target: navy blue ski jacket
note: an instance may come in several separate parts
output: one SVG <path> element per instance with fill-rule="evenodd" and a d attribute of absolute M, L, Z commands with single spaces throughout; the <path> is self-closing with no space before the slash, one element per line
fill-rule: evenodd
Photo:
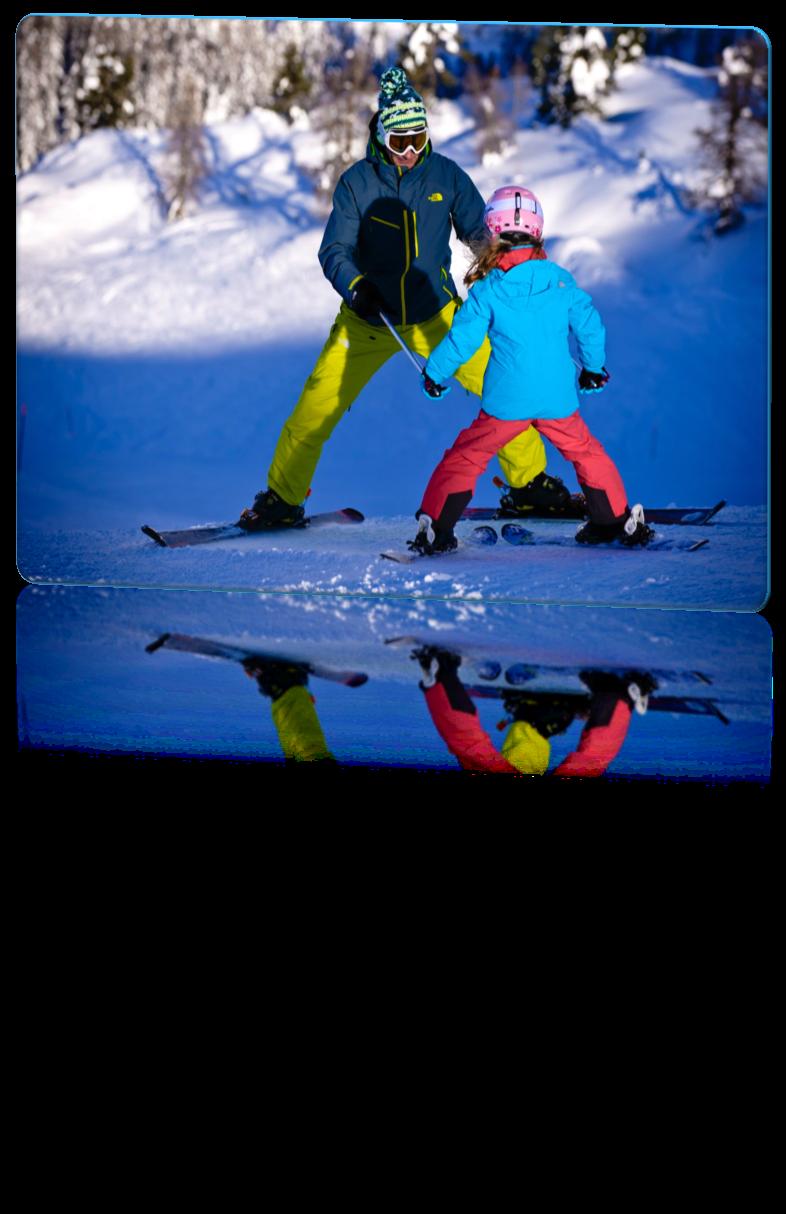
<path fill-rule="evenodd" d="M 430 142 L 421 158 L 411 170 L 402 170 L 387 161 L 372 136 L 365 157 L 342 174 L 334 192 L 333 207 L 318 254 L 325 275 L 347 304 L 358 280 L 365 276 L 379 289 L 387 305 L 386 312 L 393 323 L 400 325 L 423 323 L 458 295 L 450 273 L 451 257 L 450 244 L 451 222 L 460 241 L 480 240 L 486 235 L 483 222 L 484 200 L 467 174 L 453 161 L 432 151 Z"/>

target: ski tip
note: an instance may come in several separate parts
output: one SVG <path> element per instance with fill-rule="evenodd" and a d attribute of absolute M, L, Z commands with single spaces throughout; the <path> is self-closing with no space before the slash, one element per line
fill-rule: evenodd
<path fill-rule="evenodd" d="M 148 525 L 142 525 L 141 528 L 142 532 L 148 536 L 161 546 L 167 546 L 167 544 L 156 530 Z"/>
<path fill-rule="evenodd" d="M 145 647 L 145 652 L 152 653 L 154 652 L 164 645 L 171 635 L 170 633 L 165 632 L 158 638 Z"/>
<path fill-rule="evenodd" d="M 352 687 L 360 687 L 368 681 L 368 675 L 364 673 L 357 673 L 347 680 L 346 685 Z"/>
<path fill-rule="evenodd" d="M 692 552 L 698 550 L 709 544 L 709 539 L 703 539 L 696 542 L 689 547 L 687 551 Z"/>
<path fill-rule="evenodd" d="M 365 517 L 359 510 L 352 508 L 343 508 L 341 512 L 348 519 L 353 522 L 360 523 L 365 521 Z"/>

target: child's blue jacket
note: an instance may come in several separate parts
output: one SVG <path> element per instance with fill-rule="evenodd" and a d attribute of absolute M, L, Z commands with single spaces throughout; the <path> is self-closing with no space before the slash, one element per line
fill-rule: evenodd
<path fill-rule="evenodd" d="M 568 342 L 569 331 L 573 330 L 583 367 L 599 372 L 605 364 L 605 329 L 589 295 L 578 287 L 569 271 L 550 261 L 532 259 L 506 270 L 495 269 L 472 285 L 466 301 L 455 314 L 451 330 L 430 355 L 424 371 L 436 383 L 444 383 L 478 350 L 487 334 L 492 348 L 483 386 L 482 407 L 487 414 L 506 420 L 567 417 L 579 407 L 575 368 Z"/>

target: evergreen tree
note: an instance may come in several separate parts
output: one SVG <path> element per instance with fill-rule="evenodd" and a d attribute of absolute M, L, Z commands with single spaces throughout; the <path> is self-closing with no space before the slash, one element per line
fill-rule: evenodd
<path fill-rule="evenodd" d="M 718 77 L 719 95 L 713 109 L 711 126 L 695 131 L 701 141 L 704 172 L 700 186 L 694 193 L 694 202 L 715 212 L 714 230 L 719 235 L 740 225 L 743 219 L 742 205 L 746 202 L 759 201 L 764 197 L 767 182 L 768 122 L 768 73 L 767 52 L 763 42 L 756 38 L 724 49 Z"/>
<path fill-rule="evenodd" d="M 371 46 L 367 39 L 353 44 L 347 39 L 324 72 L 323 87 L 318 104 L 312 115 L 313 128 L 321 137 L 321 159 L 312 169 L 318 201 L 326 209 L 329 205 L 340 175 L 364 155 L 369 136 L 369 124 L 375 108 L 376 96 Z"/>
<path fill-rule="evenodd" d="M 298 111 L 303 109 L 311 96 L 313 89 L 313 82 L 308 75 L 302 51 L 294 43 L 290 42 L 286 46 L 283 62 L 274 80 L 272 108 L 291 121 Z"/>
<path fill-rule="evenodd" d="M 608 57 L 610 72 L 610 84 L 614 85 L 615 81 L 614 77 L 617 68 L 624 65 L 639 62 L 644 58 L 647 38 L 647 31 L 641 28 L 632 27 L 614 31 Z"/>
<path fill-rule="evenodd" d="M 534 81 L 541 94 L 537 114 L 539 119 L 547 123 L 557 122 L 567 128 L 574 118 L 581 113 L 601 114 L 601 99 L 608 92 L 610 76 L 607 47 L 603 32 L 598 27 L 574 26 L 567 29 L 545 28 L 533 47 L 532 72 Z"/>
<path fill-rule="evenodd" d="M 399 65 L 406 71 L 412 85 L 426 100 L 441 94 L 451 95 L 458 88 L 458 79 L 449 66 L 447 56 L 462 57 L 463 47 L 458 25 L 454 23 L 409 23 L 408 33 L 399 45 Z"/>
<path fill-rule="evenodd" d="M 131 93 L 134 71 L 133 60 L 131 54 L 119 54 L 114 47 L 100 41 L 82 62 L 82 80 L 75 93 L 77 121 L 81 132 L 103 127 L 122 127 L 134 120 L 135 108 Z"/>

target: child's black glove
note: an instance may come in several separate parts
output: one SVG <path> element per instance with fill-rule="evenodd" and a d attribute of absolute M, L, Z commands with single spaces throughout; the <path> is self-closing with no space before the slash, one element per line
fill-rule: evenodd
<path fill-rule="evenodd" d="M 423 375 L 422 392 L 432 399 L 438 399 L 447 394 L 451 388 L 447 385 L 441 385 L 436 383 L 427 376 L 424 370 Z"/>
<path fill-rule="evenodd" d="M 379 312 L 387 307 L 386 303 L 378 288 L 367 279 L 361 278 L 350 297 L 350 306 L 361 319 L 367 320 L 378 317 Z"/>
<path fill-rule="evenodd" d="M 597 392 L 601 392 L 611 378 L 605 367 L 599 372 L 593 372 L 585 368 L 581 370 L 578 381 L 580 392 L 584 393 Z"/>

